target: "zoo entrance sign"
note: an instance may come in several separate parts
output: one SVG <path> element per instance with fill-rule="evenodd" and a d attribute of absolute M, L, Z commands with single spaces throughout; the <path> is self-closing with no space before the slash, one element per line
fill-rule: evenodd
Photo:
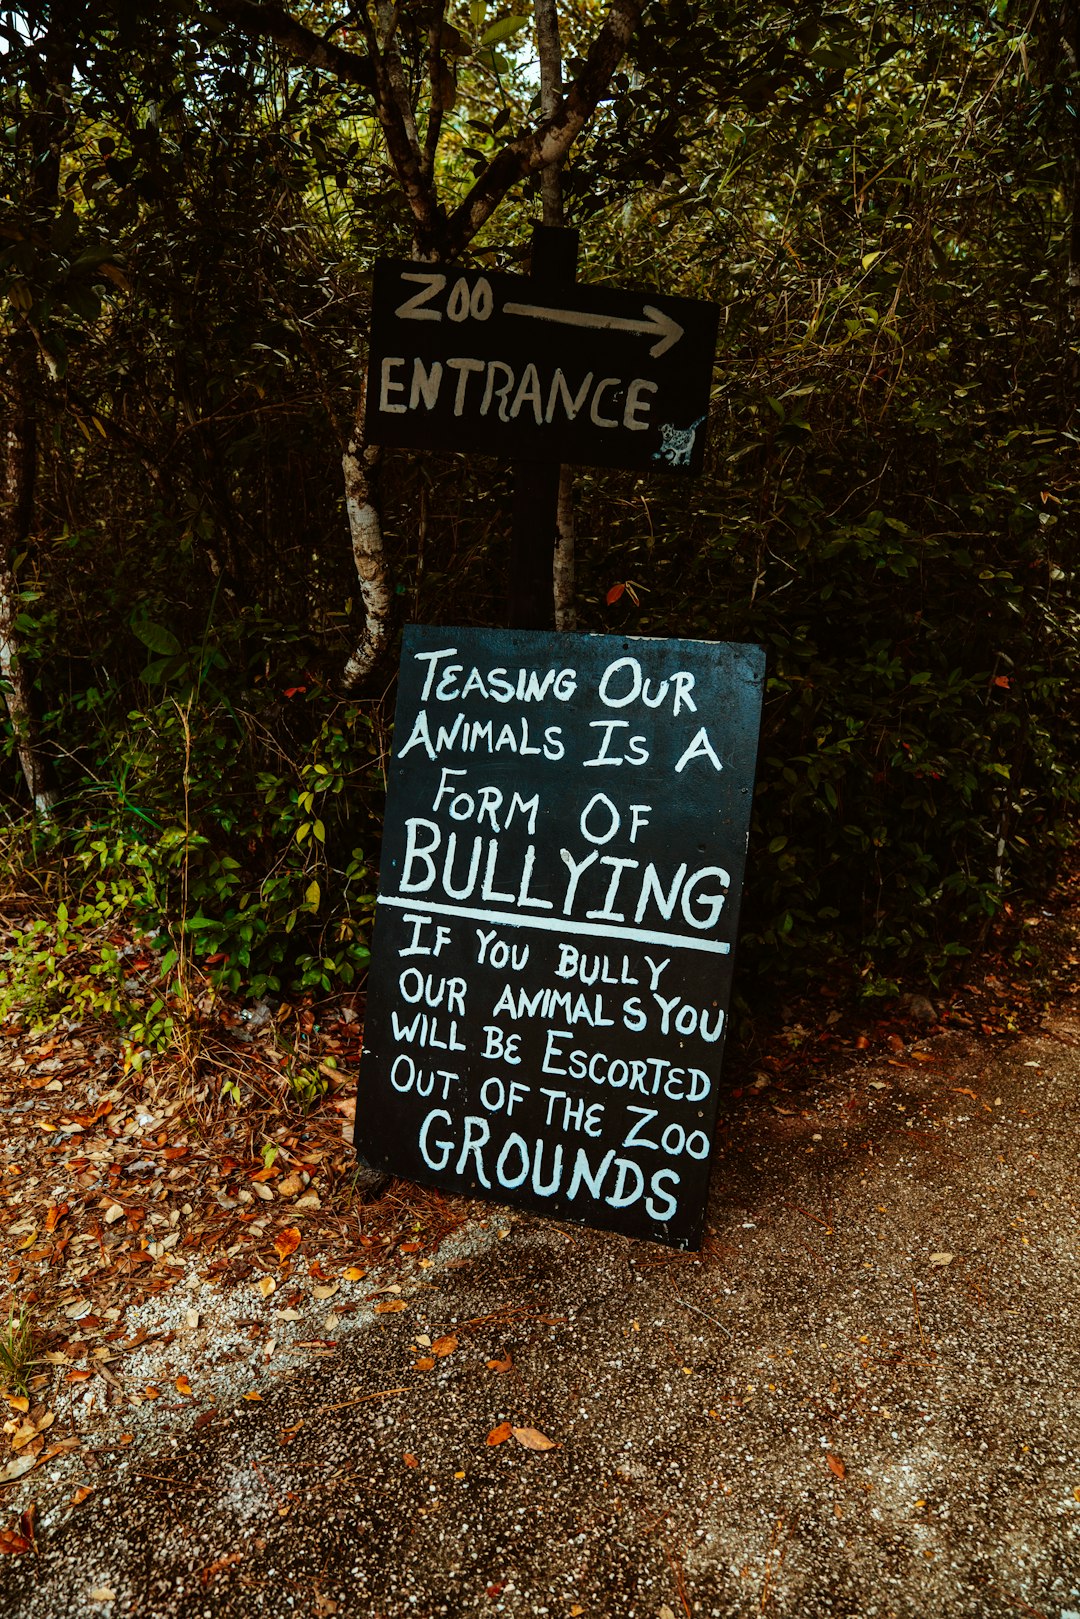
<path fill-rule="evenodd" d="M 369 1164 L 417 1181 L 683 1247 L 698 1247 L 703 1222 L 752 796 L 764 663 L 761 648 L 721 643 L 409 625 L 405 630 L 357 1105 L 356 1145 Z"/>
<path fill-rule="evenodd" d="M 687 299 L 442 266 L 386 259 L 375 266 L 365 428 L 368 443 L 484 453 L 531 460 L 650 470 L 700 470 L 718 318 L 716 306 Z"/>

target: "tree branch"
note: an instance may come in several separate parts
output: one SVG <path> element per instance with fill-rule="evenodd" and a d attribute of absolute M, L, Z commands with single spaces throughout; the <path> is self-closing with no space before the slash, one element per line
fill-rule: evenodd
<path fill-rule="evenodd" d="M 311 30 L 280 6 L 258 3 L 254 0 L 213 0 L 212 12 L 232 23 L 248 36 L 273 39 L 297 60 L 307 65 L 333 73 L 338 79 L 374 91 L 376 79 L 374 67 L 370 59 L 347 50 Z"/>
<path fill-rule="evenodd" d="M 366 6 L 361 6 L 358 20 L 364 32 L 374 76 L 373 90 L 376 112 L 391 161 L 415 221 L 414 234 L 418 258 L 434 256 L 436 235 L 441 222 L 433 180 L 422 171 L 414 113 L 410 103 L 398 52 L 391 31 L 381 46 Z M 381 5 L 382 14 L 388 26 L 391 22 L 389 5 Z"/>
<path fill-rule="evenodd" d="M 426 180 L 433 176 L 443 117 L 443 78 L 444 72 L 442 48 L 443 27 L 447 0 L 437 0 L 428 31 L 428 52 L 427 65 L 430 101 L 421 166 L 421 172 Z"/>
<path fill-rule="evenodd" d="M 614 0 L 603 25 L 590 48 L 581 72 L 551 117 L 506 146 L 495 156 L 450 219 L 442 241 L 443 256 L 452 258 L 458 255 L 492 214 L 512 185 L 529 173 L 563 161 L 573 143 L 594 112 L 626 50 L 646 0 Z"/>
<path fill-rule="evenodd" d="M 536 0 L 534 5 L 540 74 L 541 117 L 547 123 L 556 115 L 562 94 L 562 57 L 556 0 Z M 560 162 L 545 164 L 541 174 L 542 223 L 559 228 L 565 225 Z"/>
<path fill-rule="evenodd" d="M 380 29 L 383 35 L 381 43 L 381 65 L 375 52 L 377 72 L 381 66 L 385 72 L 386 82 L 417 173 L 420 171 L 420 149 L 414 108 L 410 97 L 396 37 L 398 26 L 398 12 L 391 0 L 375 0 Z"/>

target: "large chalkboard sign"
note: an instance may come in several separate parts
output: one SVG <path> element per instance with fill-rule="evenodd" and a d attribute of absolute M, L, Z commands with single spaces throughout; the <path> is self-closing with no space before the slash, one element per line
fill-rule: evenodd
<path fill-rule="evenodd" d="M 522 459 L 652 470 L 698 471 L 701 467 L 718 317 L 717 306 L 687 299 L 576 284 L 551 287 L 521 276 L 387 259 L 376 263 L 364 433 L 369 443 L 482 452 Z"/>
<path fill-rule="evenodd" d="M 357 1108 L 356 1148 L 370 1164 L 419 1181 L 687 1248 L 700 1244 L 752 796 L 764 657 L 755 645 L 412 626 L 405 633 Z"/>

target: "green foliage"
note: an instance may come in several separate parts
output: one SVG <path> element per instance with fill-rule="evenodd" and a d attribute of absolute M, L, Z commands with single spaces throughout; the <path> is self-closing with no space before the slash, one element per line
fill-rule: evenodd
<path fill-rule="evenodd" d="M 12 1302 L 9 1308 L 7 1325 L 0 1330 L 0 1387 L 15 1395 L 25 1397 L 34 1356 L 34 1334 L 29 1310 Z"/>
<path fill-rule="evenodd" d="M 889 993 L 902 973 L 936 980 L 975 943 L 1011 893 L 1045 883 L 1072 833 L 1080 768 L 1075 534 L 1080 356 L 1068 288 L 1079 86 L 1049 7 L 809 8 L 670 0 L 649 8 L 631 58 L 565 175 L 570 214 L 584 226 L 582 279 L 682 291 L 722 306 L 709 461 L 700 481 L 578 473 L 580 622 L 591 631 L 759 640 L 770 661 L 740 975 L 751 999 L 844 968 L 865 994 Z M 353 418 L 372 260 L 409 249 L 408 212 L 388 177 L 366 94 L 245 43 L 206 3 L 186 8 L 85 8 L 80 58 L 54 146 L 63 153 L 49 199 L 17 39 L 0 59 L 5 124 L 0 339 L 10 357 L 31 341 L 39 366 L 39 507 L 31 545 L 14 561 L 21 657 L 31 666 L 64 798 L 57 829 L 28 834 L 10 738 L 4 868 L 42 910 L 7 939 L 0 1013 L 110 1015 L 145 1047 L 172 1039 L 192 961 L 237 995 L 322 992 L 362 980 L 378 843 L 389 692 L 342 702 L 332 680 L 362 631 L 341 489 L 340 452 Z M 383 481 L 402 615 L 423 621 L 499 623 L 504 618 L 508 473 L 479 459 L 392 456 Z M 493 152 L 535 111 L 536 81 L 524 18 L 474 2 L 446 13 L 442 193 L 452 207 Z M 513 267 L 523 255 L 536 182 L 528 182 L 474 244 L 483 262 Z M 406 68 L 423 77 L 428 14 L 407 3 L 399 11 Z M 596 23 L 588 5 L 565 19 L 568 60 Z M 150 940 L 145 983 L 124 953 L 135 936 Z M 308 4 L 298 10 L 323 33 L 331 17 Z"/>
<path fill-rule="evenodd" d="M 18 825 L 7 832 L 6 864 L 23 882 L 52 868 L 65 898 L 9 935 L 0 983 L 0 1018 L 17 1011 L 41 1026 L 59 1017 L 109 1017 L 125 1031 L 130 1049 L 161 1048 L 173 1039 L 183 1004 L 185 966 L 194 962 L 222 989 L 257 997 L 355 985 L 366 964 L 373 884 L 363 846 L 372 844 L 378 804 L 370 780 L 375 742 L 371 718 L 317 690 L 288 699 L 265 687 L 243 711 L 188 689 L 185 702 L 165 696 L 118 719 L 100 700 L 57 711 L 51 720 L 70 740 L 88 720 L 107 748 L 85 764 L 95 778 L 71 802 L 79 818 L 28 839 Z"/>

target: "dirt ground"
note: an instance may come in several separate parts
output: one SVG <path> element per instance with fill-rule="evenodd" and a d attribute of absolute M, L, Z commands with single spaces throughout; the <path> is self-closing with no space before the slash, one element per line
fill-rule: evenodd
<path fill-rule="evenodd" d="M 856 1053 L 823 1074 L 760 1075 L 732 1103 L 715 1160 L 706 1247 L 697 1256 L 400 1188 L 373 1211 L 351 1203 L 337 1148 L 342 1120 L 279 1128 L 282 1157 L 268 1167 L 253 1140 L 224 1161 L 143 1092 L 113 1085 L 114 1103 L 59 1144 L 75 1102 L 32 1064 L 6 1086 L 6 1109 L 60 1101 L 52 1187 L 33 1153 L 7 1141 L 24 1202 L 8 1201 L 9 1285 L 24 1257 L 50 1331 L 26 1401 L 10 1404 L 9 1452 L 0 1458 L 0 1604 L 13 1619 L 100 1615 L 596 1616 L 636 1619 L 763 1615 L 1075 1619 L 1080 1612 L 1080 1150 L 1080 1003 L 1067 998 L 1035 1031 L 1009 1039 L 942 1025 Z M 55 1215 L 30 1216 L 30 1179 Z M 58 1234 L 81 1213 L 77 1233 L 56 1263 Z"/>

